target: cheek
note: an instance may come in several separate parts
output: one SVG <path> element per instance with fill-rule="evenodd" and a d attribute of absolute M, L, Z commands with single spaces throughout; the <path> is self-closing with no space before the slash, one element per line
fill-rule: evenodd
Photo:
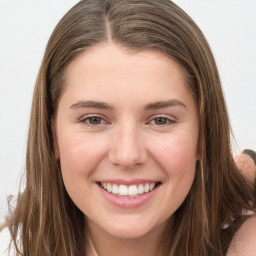
<path fill-rule="evenodd" d="M 62 136 L 59 141 L 60 159 L 61 170 L 64 184 L 67 191 L 72 200 L 80 210 L 86 213 L 84 206 L 90 204 L 90 197 L 84 196 L 90 194 L 91 189 L 93 182 L 92 174 L 97 168 L 99 164 L 105 156 L 106 148 L 107 143 L 103 143 L 104 140 L 99 140 L 91 136 L 87 136 L 80 134 L 79 136 L 69 135 L 65 132 L 66 136 Z"/>
<path fill-rule="evenodd" d="M 190 136 L 183 133 L 179 134 L 178 133 L 173 136 L 166 137 L 159 142 L 155 148 L 153 154 L 155 159 L 157 159 L 158 163 L 165 175 L 166 179 L 166 198 L 167 202 L 172 201 L 170 205 L 171 210 L 169 211 L 172 213 L 180 206 L 185 199 L 189 192 L 193 183 L 195 177 L 197 157 L 197 137 Z"/>
<path fill-rule="evenodd" d="M 162 173 L 163 180 L 162 187 L 163 195 L 162 193 L 158 203 L 159 213 L 161 211 L 160 222 L 162 222 L 169 218 L 182 204 L 186 198 L 190 190 L 193 183 L 195 177 L 196 165 L 196 146 L 197 141 L 193 139 L 193 135 L 191 140 L 189 136 L 184 136 L 184 133 L 181 134 L 175 133 L 175 136 L 170 136 L 170 134 L 163 136 L 158 136 L 158 138 L 154 140 L 148 141 L 152 146 L 150 149 L 150 151 L 152 158 L 159 168 L 158 170 Z"/>
<path fill-rule="evenodd" d="M 78 174 L 81 172 L 81 174 L 86 172 L 90 172 L 97 163 L 102 158 L 105 153 L 106 149 L 104 141 L 102 138 L 96 138 L 93 136 L 86 136 L 82 134 L 78 135 L 67 135 L 62 137 L 59 141 L 59 145 L 60 157 L 61 164 L 63 171 L 65 170 L 74 172 Z"/>
<path fill-rule="evenodd" d="M 197 159 L 197 142 L 196 137 L 192 137 L 182 134 L 178 136 L 166 137 L 158 141 L 158 143 L 154 143 L 156 146 L 152 150 L 154 157 L 165 171 L 168 175 L 168 177 L 181 177 L 184 175 L 189 175 L 189 173 L 194 173 L 196 163 Z"/>
<path fill-rule="evenodd" d="M 81 184 L 84 190 L 88 186 L 83 186 L 86 184 L 88 185 L 91 180 L 91 175 L 103 158 L 104 158 L 107 144 L 101 139 L 96 139 L 92 136 L 86 136 L 82 134 L 78 136 L 70 135 L 66 134 L 66 136 L 58 137 L 62 139 L 59 140 L 60 162 L 63 180 L 67 190 L 72 193 L 71 191 L 75 191 L 79 189 Z"/>
<path fill-rule="evenodd" d="M 168 217 L 175 212 L 180 206 L 184 201 L 188 194 L 191 188 L 194 181 L 196 169 L 196 165 L 197 159 L 196 160 L 197 148 L 193 139 L 192 141 L 188 138 L 183 136 L 181 137 L 170 138 L 163 141 L 162 147 L 156 148 L 155 153 L 155 159 L 158 159 L 158 163 L 165 175 L 166 179 L 165 185 L 166 191 L 166 197 L 162 199 L 163 201 L 163 205 L 167 205 L 165 211 Z"/>

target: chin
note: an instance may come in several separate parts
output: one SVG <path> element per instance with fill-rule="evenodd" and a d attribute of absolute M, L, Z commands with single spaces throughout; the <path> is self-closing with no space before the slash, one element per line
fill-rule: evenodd
<path fill-rule="evenodd" d="M 151 231 L 148 229 L 146 229 L 142 227 L 131 227 L 131 225 L 128 229 L 128 227 L 120 227 L 110 230 L 109 233 L 114 237 L 121 239 L 135 239 L 143 237 L 147 235 Z"/>
<path fill-rule="evenodd" d="M 128 217 L 124 219 L 117 220 L 113 223 L 107 223 L 105 222 L 102 226 L 101 224 L 100 226 L 98 222 L 99 227 L 105 231 L 105 232 L 113 237 L 120 239 L 136 239 L 144 237 L 149 235 L 154 232 L 159 228 L 160 228 L 160 230 L 162 225 L 155 221 L 149 220 L 145 220 L 145 217 L 142 221 L 139 217 L 139 219 L 133 219 Z"/>

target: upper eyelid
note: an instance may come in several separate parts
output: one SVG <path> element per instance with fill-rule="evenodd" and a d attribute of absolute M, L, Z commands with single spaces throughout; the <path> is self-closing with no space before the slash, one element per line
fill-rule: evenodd
<path fill-rule="evenodd" d="M 147 119 L 150 120 L 152 120 L 156 118 L 160 118 L 158 117 L 162 118 L 165 118 L 171 121 L 175 121 L 178 119 L 174 116 L 172 116 L 165 114 L 156 114 L 151 116 Z"/>
<path fill-rule="evenodd" d="M 160 117 L 160 118 L 166 119 L 167 121 L 167 122 L 171 123 L 175 123 L 175 120 L 173 120 L 169 118 L 159 116 L 159 117 L 157 117 L 150 119 L 151 120 L 147 123 L 150 123 L 156 119 Z"/>
<path fill-rule="evenodd" d="M 144 124 L 148 126 L 151 126 L 159 128 L 166 128 L 171 126 L 177 123 L 177 120 L 174 118 L 168 117 L 165 115 L 154 115 L 154 116 L 148 119 L 147 120 Z M 166 123 L 161 125 L 159 124 L 153 123 L 155 118 L 162 118 L 166 119 Z"/>
<path fill-rule="evenodd" d="M 88 115 L 84 115 L 80 118 L 78 120 L 79 123 L 87 123 L 85 122 L 89 120 L 89 119 L 94 117 L 102 119 L 100 120 L 104 122 L 101 124 L 95 125 L 95 126 L 102 125 L 110 123 L 110 122 L 106 120 L 107 119 L 101 116 L 103 115 L 95 114 L 90 114 Z M 88 125 L 94 126 L 94 125 L 88 123 Z"/>
<path fill-rule="evenodd" d="M 77 119 L 82 120 L 92 117 L 97 117 L 105 120 L 106 118 L 104 115 L 96 113 L 92 113 L 94 114 L 89 114 L 83 115 Z"/>
<path fill-rule="evenodd" d="M 178 121 L 176 117 L 165 114 L 154 114 L 147 118 L 146 123 L 147 123 L 155 119 L 156 118 L 160 118 L 158 117 L 164 118 L 172 122 Z M 93 117 L 97 117 L 102 119 L 106 122 L 112 123 L 111 122 L 106 116 L 99 113 L 93 113 L 89 114 L 83 115 L 77 119 L 80 121 L 82 121 L 88 118 Z"/>

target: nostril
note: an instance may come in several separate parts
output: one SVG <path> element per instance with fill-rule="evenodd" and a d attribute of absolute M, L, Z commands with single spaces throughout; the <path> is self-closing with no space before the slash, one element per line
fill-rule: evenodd
<path fill-rule="evenodd" d="M 135 149 L 131 149 L 125 148 L 127 149 L 116 149 L 109 153 L 109 160 L 112 164 L 122 166 L 126 168 L 128 168 L 142 165 L 143 164 L 147 161 L 147 153 L 142 149 L 143 150 Z"/>

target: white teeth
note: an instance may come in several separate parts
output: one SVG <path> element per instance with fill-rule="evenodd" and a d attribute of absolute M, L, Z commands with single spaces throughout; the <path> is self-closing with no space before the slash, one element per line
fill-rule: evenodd
<path fill-rule="evenodd" d="M 108 192 L 112 192 L 112 186 L 109 182 L 107 185 L 107 190 Z"/>
<path fill-rule="evenodd" d="M 119 190 L 117 185 L 115 184 L 113 184 L 112 189 L 112 193 L 114 194 L 118 194 Z"/>
<path fill-rule="evenodd" d="M 143 194 L 144 192 L 144 188 L 143 184 L 140 184 L 138 187 L 138 194 Z"/>
<path fill-rule="evenodd" d="M 149 189 L 150 191 L 154 189 L 155 185 L 155 183 L 153 183 L 149 185 Z"/>
<path fill-rule="evenodd" d="M 120 185 L 119 188 L 119 195 L 123 195 L 124 196 L 128 195 L 128 187 L 125 185 Z"/>
<path fill-rule="evenodd" d="M 145 193 L 149 192 L 149 184 L 147 183 L 144 188 Z"/>
<path fill-rule="evenodd" d="M 107 191 L 116 195 L 124 197 L 135 197 L 142 194 L 147 193 L 155 188 L 156 184 L 157 183 L 150 183 L 135 185 L 129 185 L 131 186 L 124 185 L 120 185 L 108 183 L 101 183 L 101 186 Z"/>
<path fill-rule="evenodd" d="M 137 186 L 136 185 L 132 185 L 130 186 L 129 187 L 128 192 L 129 196 L 136 196 L 138 194 L 137 191 Z"/>

